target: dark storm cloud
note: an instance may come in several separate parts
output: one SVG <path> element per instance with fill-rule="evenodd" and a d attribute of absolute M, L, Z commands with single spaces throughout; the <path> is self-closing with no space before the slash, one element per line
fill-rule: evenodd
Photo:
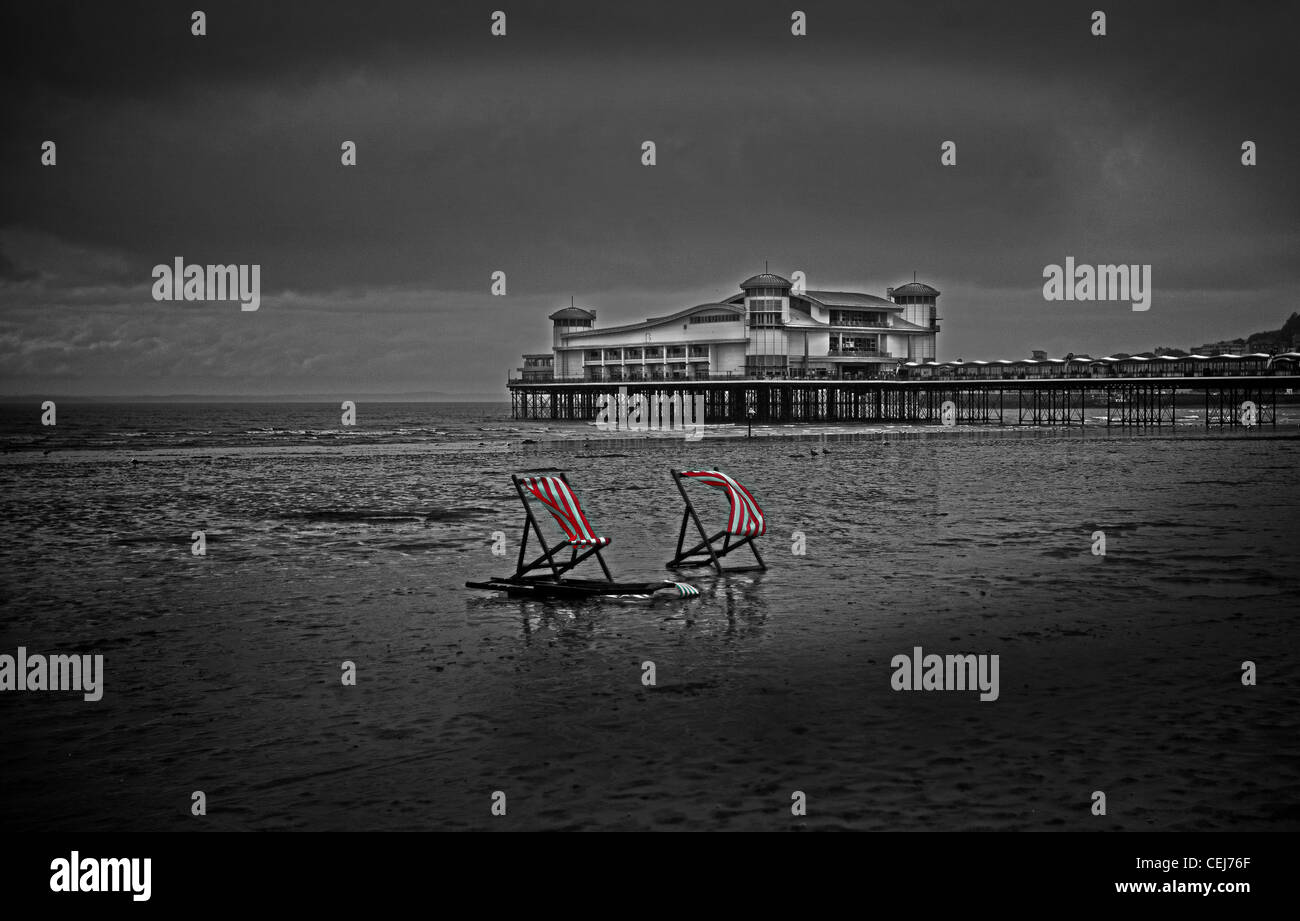
<path fill-rule="evenodd" d="M 0 281 L 11 282 L 23 282 L 35 280 L 38 276 L 37 272 L 33 270 L 20 268 L 0 249 Z"/>
<path fill-rule="evenodd" d="M 1295 5 L 918 3 L 807 5 L 809 37 L 789 36 L 790 3 L 626 6 L 613 4 L 207 4 L 34 5 L 6 13 L 0 74 L 10 111 L 0 153 L 0 245 L 29 283 L 2 291 L 8 343 L 35 335 L 9 306 L 46 304 L 73 333 L 102 283 L 106 303 L 152 317 L 180 342 L 195 314 L 169 313 L 148 298 L 149 267 L 173 259 L 262 264 L 264 311 L 299 314 L 286 339 L 303 358 L 264 385 L 281 390 L 310 385 L 352 323 L 364 327 L 371 390 L 439 372 L 490 390 L 513 355 L 546 347 L 545 312 L 571 294 L 600 308 L 602 320 L 633 319 L 728 295 L 767 258 L 778 271 L 805 270 L 816 285 L 879 291 L 919 273 L 944 291 L 944 356 L 1021 354 L 1030 346 L 1097 351 L 1179 345 L 1281 324 L 1297 293 L 1294 84 Z M 1083 262 L 1153 263 L 1156 293 L 1148 315 L 1121 306 L 1043 304 L 1041 268 L 1069 255 Z M 225 334 L 223 373 L 275 375 L 254 358 L 265 345 L 248 323 Z M 58 138 L 59 167 L 43 170 L 35 155 L 42 139 Z M 1098 5 L 1109 13 L 1107 37 L 1088 35 L 1089 13 Z M 510 297 L 485 297 L 493 270 L 508 272 Z M 208 37 L 189 36 L 189 12 L 198 5 L 208 14 Z M 489 14 L 498 6 L 508 13 L 508 37 L 489 37 Z M 342 139 L 357 141 L 359 166 L 345 170 L 337 160 Z M 958 167 L 938 166 L 940 140 L 958 142 Z M 1243 139 L 1260 144 L 1260 167 L 1239 165 Z M 131 391 L 128 339 L 119 339 L 121 387 Z M 415 334 L 429 352 L 386 363 L 375 356 L 403 354 Z M 488 364 L 450 341 L 487 341 Z M 659 165 L 640 166 L 641 141 L 657 142 Z"/>

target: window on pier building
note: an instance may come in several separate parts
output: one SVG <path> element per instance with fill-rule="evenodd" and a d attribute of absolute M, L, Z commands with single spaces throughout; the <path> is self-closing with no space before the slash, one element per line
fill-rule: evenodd
<path fill-rule="evenodd" d="M 782 324 L 782 301 L 778 298 L 750 298 L 748 306 L 748 328 L 779 328 Z"/>
<path fill-rule="evenodd" d="M 686 356 L 685 347 L 681 346 L 671 346 L 667 348 L 667 358 L 682 358 Z"/>
<path fill-rule="evenodd" d="M 662 347 L 645 347 L 645 358 L 652 359 L 662 358 Z"/>
<path fill-rule="evenodd" d="M 788 355 L 751 355 L 746 357 L 746 375 L 756 377 L 763 377 L 772 374 L 785 374 L 788 364 Z"/>
<path fill-rule="evenodd" d="M 833 354 L 854 353 L 873 355 L 880 353 L 879 336 L 832 336 L 830 340 L 830 348 Z"/>
<path fill-rule="evenodd" d="M 832 310 L 830 314 L 830 324 L 836 326 L 881 327 L 888 327 L 888 319 L 885 312 L 846 310 Z"/>
<path fill-rule="evenodd" d="M 597 361 L 601 360 L 601 350 L 587 350 L 585 353 L 585 361 Z"/>

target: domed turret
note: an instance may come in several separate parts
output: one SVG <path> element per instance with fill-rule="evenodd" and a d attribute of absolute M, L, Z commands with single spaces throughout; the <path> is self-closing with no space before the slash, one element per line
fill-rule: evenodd
<path fill-rule="evenodd" d="M 548 317 L 557 324 L 590 327 L 595 320 L 595 313 L 584 309 L 571 306 L 557 311 Z"/>
<path fill-rule="evenodd" d="M 927 284 L 914 281 L 895 288 L 888 289 L 887 294 L 905 297 L 921 297 L 936 298 L 941 294 L 938 290 Z M 903 303 L 896 298 L 895 303 Z"/>
<path fill-rule="evenodd" d="M 596 317 L 595 312 L 573 306 L 558 310 L 549 316 L 554 325 L 553 336 L 553 345 L 558 348 L 562 343 L 562 337 L 573 332 L 592 328 Z"/>
<path fill-rule="evenodd" d="M 936 333 L 940 331 L 937 312 L 937 302 L 940 292 L 931 285 L 915 281 L 885 290 L 887 295 L 895 304 L 904 306 L 903 319 L 908 322 L 931 330 Z"/>
<path fill-rule="evenodd" d="M 748 295 L 755 292 L 755 289 L 777 289 L 769 296 L 786 296 L 792 287 L 792 282 L 776 274 L 766 272 L 751 277 L 740 284 L 741 289 Z"/>
<path fill-rule="evenodd" d="M 788 372 L 789 354 L 789 338 L 786 327 L 790 320 L 790 298 L 793 286 L 789 280 L 779 275 L 766 271 L 746 279 L 740 284 L 743 294 L 747 335 L 745 366 L 747 376 L 755 378 L 775 375 L 783 376 Z"/>
<path fill-rule="evenodd" d="M 940 329 L 936 303 L 940 292 L 930 285 L 916 281 L 914 276 L 914 281 L 886 290 L 887 295 L 894 303 L 904 307 L 902 317 L 904 321 L 926 329 L 937 335 Z M 920 361 L 935 361 L 935 335 L 928 337 L 909 339 L 909 359 Z"/>

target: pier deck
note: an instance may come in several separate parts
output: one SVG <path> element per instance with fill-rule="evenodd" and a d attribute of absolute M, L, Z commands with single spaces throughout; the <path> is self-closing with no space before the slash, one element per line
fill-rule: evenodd
<path fill-rule="evenodd" d="M 946 402 L 953 425 L 1059 425 L 1154 426 L 1174 425 L 1178 410 L 1203 410 L 1205 426 L 1276 425 L 1278 393 L 1300 387 L 1300 376 L 1260 376 L 1216 377 L 1078 378 L 1015 380 L 703 380 L 599 382 L 508 382 L 514 419 L 591 422 L 610 397 L 624 391 L 630 397 L 651 400 L 679 396 L 688 401 L 704 397 L 705 424 L 778 423 L 942 423 Z M 1254 404 L 1253 420 L 1244 404 Z"/>

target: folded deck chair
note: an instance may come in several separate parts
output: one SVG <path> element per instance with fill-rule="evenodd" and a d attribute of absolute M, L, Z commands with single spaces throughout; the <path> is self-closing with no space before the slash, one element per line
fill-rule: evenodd
<path fill-rule="evenodd" d="M 758 566 L 734 567 L 727 571 L 746 571 L 766 568 L 754 542 L 766 529 L 765 516 L 755 500 L 745 487 L 727 474 L 716 471 L 683 471 L 671 470 L 671 474 L 683 498 L 685 505 L 675 557 L 666 565 L 671 569 L 709 565 L 721 573 L 724 569 L 720 561 L 722 557 L 747 545 L 753 553 Z M 687 480 L 694 480 L 725 491 L 730 504 L 730 511 L 726 525 L 710 537 L 702 524 L 684 484 Z M 688 523 L 693 521 L 702 541 L 688 549 L 684 549 Z"/>
<path fill-rule="evenodd" d="M 526 516 L 514 580 L 557 580 L 594 554 L 608 582 L 614 581 L 600 551 L 610 543 L 610 538 L 597 536 L 585 516 L 564 472 L 558 470 L 554 475 L 536 476 L 520 476 L 512 474 L 512 480 L 524 506 Z M 543 503 L 567 536 L 550 548 L 532 511 L 530 496 Z M 525 563 L 530 528 L 535 534 L 543 552 L 531 562 Z M 567 560 L 558 556 L 566 547 L 572 552 Z M 543 575 L 528 575 L 536 570 L 545 570 Z"/>

